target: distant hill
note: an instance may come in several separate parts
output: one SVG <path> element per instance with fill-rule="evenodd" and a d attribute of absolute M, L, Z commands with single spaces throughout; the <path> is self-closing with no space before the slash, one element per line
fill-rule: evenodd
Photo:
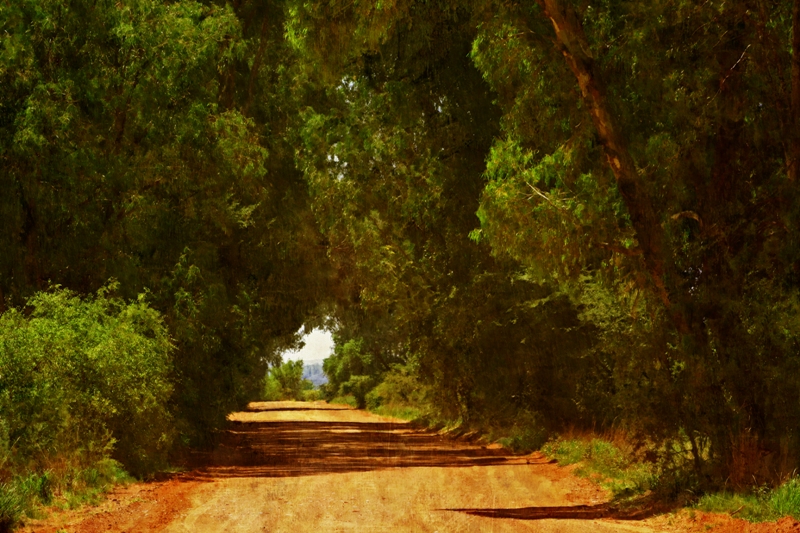
<path fill-rule="evenodd" d="M 317 387 L 328 382 L 327 376 L 323 373 L 323 360 L 314 360 L 310 361 L 305 361 L 303 369 L 303 379 L 308 379 Z"/>

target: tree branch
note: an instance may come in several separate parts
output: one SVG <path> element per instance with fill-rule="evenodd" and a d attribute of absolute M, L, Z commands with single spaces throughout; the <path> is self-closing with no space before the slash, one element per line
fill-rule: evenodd
<path fill-rule="evenodd" d="M 545 15 L 552 23 L 562 53 L 578 82 L 583 99 L 592 118 L 600 142 L 603 148 L 630 216 L 642 253 L 647 270 L 657 293 L 679 331 L 688 332 L 687 323 L 682 314 L 674 309 L 665 281 L 665 267 L 663 241 L 663 230 L 658 222 L 651 202 L 643 186 L 616 117 L 611 112 L 604 83 L 596 71 L 591 49 L 575 12 L 561 0 L 542 0 Z"/>

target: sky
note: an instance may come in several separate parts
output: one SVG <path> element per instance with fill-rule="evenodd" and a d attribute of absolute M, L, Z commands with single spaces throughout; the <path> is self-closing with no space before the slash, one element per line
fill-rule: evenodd
<path fill-rule="evenodd" d="M 298 360 L 309 361 L 315 361 L 327 358 L 333 352 L 333 340 L 330 332 L 319 329 L 314 329 L 307 335 L 302 338 L 305 345 L 301 350 L 295 351 L 287 351 L 282 354 L 284 361 L 294 361 Z"/>

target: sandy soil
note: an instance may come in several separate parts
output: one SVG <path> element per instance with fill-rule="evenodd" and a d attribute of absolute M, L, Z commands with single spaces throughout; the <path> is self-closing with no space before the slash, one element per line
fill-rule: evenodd
<path fill-rule="evenodd" d="M 703 517 L 671 516 L 632 521 L 607 506 L 605 493 L 538 454 L 516 457 L 500 447 L 466 443 L 437 434 L 413 429 L 407 423 L 325 403 L 267 402 L 250 404 L 248 411 L 231 414 L 229 429 L 217 452 L 192 456 L 189 472 L 165 481 L 133 485 L 116 490 L 103 505 L 75 512 L 61 513 L 27 525 L 25 532 L 49 533 L 142 532 L 164 531 L 169 533 L 256 532 L 498 532 L 546 532 L 585 533 L 675 531 L 730 531 Z"/>

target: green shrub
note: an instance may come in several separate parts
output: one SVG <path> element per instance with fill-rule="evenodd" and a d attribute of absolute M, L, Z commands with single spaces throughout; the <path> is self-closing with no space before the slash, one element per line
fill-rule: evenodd
<path fill-rule="evenodd" d="M 262 396 L 264 401 L 277 401 L 282 399 L 282 389 L 280 384 L 276 378 L 269 372 L 265 376 L 263 384 Z"/>
<path fill-rule="evenodd" d="M 132 472 L 142 475 L 164 466 L 173 437 L 172 418 L 167 408 L 172 389 L 171 343 L 160 315 L 148 306 L 143 296 L 134 302 L 127 303 L 108 294 L 115 288 L 113 284 L 84 299 L 60 287 L 34 295 L 27 303 L 28 313 L 9 308 L 0 318 L 0 448 L 10 473 L 43 472 L 55 468 L 84 468 L 110 456 L 116 457 Z"/>
<path fill-rule="evenodd" d="M 723 492 L 723 493 L 706 494 L 700 498 L 696 505 L 697 509 L 708 512 L 722 513 L 731 514 L 735 513 L 737 517 L 753 522 L 760 522 L 774 520 L 780 517 L 768 504 L 763 497 L 753 494 L 740 494 Z"/>
<path fill-rule="evenodd" d="M 355 398 L 357 408 L 367 408 L 367 395 L 380 381 L 381 375 L 385 368 L 379 362 L 379 358 L 365 351 L 365 344 L 363 339 L 351 339 L 341 345 L 337 340 L 333 354 L 323 361 L 323 370 L 330 381 L 322 389 L 328 398 L 351 395 Z"/>
<path fill-rule="evenodd" d="M 23 503 L 22 499 L 16 490 L 8 484 L 4 483 L 0 485 L 0 533 L 11 531 L 18 523 L 22 516 L 23 510 Z"/>
<path fill-rule="evenodd" d="M 392 366 L 391 370 L 384 374 L 382 381 L 365 395 L 365 403 L 367 409 L 380 415 L 410 420 L 418 419 L 422 414 L 425 403 L 425 389 L 419 382 L 409 365 L 397 365 Z"/>
<path fill-rule="evenodd" d="M 611 492 L 617 498 L 642 494 L 656 486 L 659 481 L 658 470 L 655 465 L 639 461 L 637 457 L 611 442 L 595 438 L 590 440 L 576 439 L 557 439 L 546 444 L 541 448 L 544 454 L 557 460 L 559 464 L 566 466 L 571 464 L 582 463 L 580 468 L 576 471 L 578 475 L 592 479 Z"/>
<path fill-rule="evenodd" d="M 769 504 L 779 516 L 790 516 L 800 520 L 800 478 L 794 477 L 774 490 L 769 497 Z"/>
<path fill-rule="evenodd" d="M 54 489 L 54 476 L 52 472 L 48 471 L 40 474 L 36 473 L 32 473 L 24 477 L 18 477 L 15 481 L 17 491 L 27 502 L 37 502 L 43 504 L 49 504 L 52 500 Z"/>
<path fill-rule="evenodd" d="M 300 400 L 301 398 L 305 380 L 302 379 L 303 369 L 303 360 L 285 362 L 268 370 L 264 379 L 263 394 L 265 401 L 286 400 Z"/>
<path fill-rule="evenodd" d="M 544 454 L 556 460 L 560 465 L 565 466 L 577 463 L 584 460 L 588 453 L 588 442 L 576 439 L 569 439 L 567 440 L 557 439 L 554 441 L 549 442 L 543 446 L 542 451 Z"/>
<path fill-rule="evenodd" d="M 796 519 L 800 519 L 800 478 L 794 477 L 773 490 L 769 490 L 765 487 L 752 493 L 740 493 L 726 492 L 707 494 L 701 497 L 696 505 L 698 509 L 709 512 L 728 513 L 752 522 L 759 522 L 776 520 L 785 516 L 790 516 Z"/>
<path fill-rule="evenodd" d="M 397 418 L 405 420 L 418 420 L 422 415 L 422 410 L 418 408 L 411 406 L 381 405 L 376 408 L 368 410 L 382 416 Z"/>
<path fill-rule="evenodd" d="M 303 390 L 301 396 L 302 401 L 310 402 L 322 400 L 322 393 L 317 389 L 309 389 L 307 390 Z"/>
<path fill-rule="evenodd" d="M 331 404 L 347 405 L 354 408 L 358 408 L 357 402 L 354 396 L 350 395 L 344 395 L 342 396 L 338 396 L 333 398 L 328 402 Z"/>
<path fill-rule="evenodd" d="M 517 453 L 524 452 L 528 452 L 540 449 L 547 439 L 547 433 L 542 428 L 533 426 L 520 427 L 516 426 L 512 428 L 509 436 L 499 439 L 499 443 Z"/>
<path fill-rule="evenodd" d="M 352 375 L 350 379 L 341 385 L 340 392 L 345 395 L 352 395 L 355 400 L 357 408 L 362 409 L 366 408 L 366 397 L 367 395 L 375 385 L 375 380 L 372 376 L 364 375 Z"/>

